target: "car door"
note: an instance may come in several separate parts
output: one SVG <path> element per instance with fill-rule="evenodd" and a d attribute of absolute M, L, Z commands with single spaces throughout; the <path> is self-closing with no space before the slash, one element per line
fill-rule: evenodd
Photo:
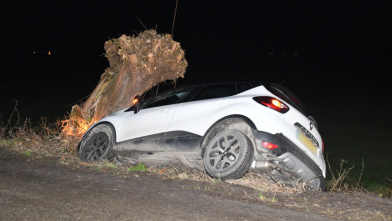
<path fill-rule="evenodd" d="M 152 99 L 144 104 L 142 108 L 139 112 L 135 114 L 131 112 L 127 115 L 123 123 L 117 140 L 120 142 L 136 139 L 140 139 L 140 141 L 153 139 L 158 140 L 162 137 L 173 116 L 175 110 L 181 101 L 190 91 L 177 91 L 156 96 Z"/>
<path fill-rule="evenodd" d="M 182 136 L 187 139 L 190 137 L 195 138 L 203 136 L 208 128 L 219 119 L 226 116 L 229 111 L 227 107 L 233 103 L 236 92 L 236 85 L 233 83 L 226 83 L 228 84 L 207 85 L 202 88 L 193 98 L 190 102 L 183 103 L 178 106 L 171 122 L 167 130 L 167 134 L 170 135 L 172 131 L 182 131 L 183 134 L 188 133 L 188 136 Z M 165 136 L 163 140 L 170 138 Z"/>

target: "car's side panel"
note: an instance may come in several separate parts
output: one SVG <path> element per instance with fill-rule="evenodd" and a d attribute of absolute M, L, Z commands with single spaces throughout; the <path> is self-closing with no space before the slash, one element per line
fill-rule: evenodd
<path fill-rule="evenodd" d="M 169 105 L 150 108 L 146 109 L 142 109 L 136 114 L 131 113 L 124 118 L 123 123 L 116 141 L 120 142 L 140 137 L 157 134 L 165 132 L 173 116 L 175 110 L 179 104 L 172 104 L 174 105 Z"/>
<path fill-rule="evenodd" d="M 230 96 L 232 97 L 228 97 L 213 99 L 183 103 L 177 108 L 175 112 L 172 120 L 170 124 L 167 129 L 167 131 L 186 131 L 203 137 L 205 133 L 211 125 L 215 123 L 217 120 L 227 116 L 229 112 L 228 108 L 234 100 L 234 96 Z"/>
<path fill-rule="evenodd" d="M 159 134 L 155 134 L 136 138 L 129 140 L 125 140 L 121 142 L 117 143 L 117 144 L 114 148 L 114 150 L 118 152 L 116 153 L 123 152 L 123 153 L 135 151 L 144 152 L 157 152 L 162 151 L 161 144 L 160 146 L 162 136 L 166 133 L 157 133 Z"/>

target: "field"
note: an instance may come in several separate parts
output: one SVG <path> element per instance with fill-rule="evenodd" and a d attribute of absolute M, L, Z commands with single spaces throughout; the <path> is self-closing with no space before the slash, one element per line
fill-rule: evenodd
<path fill-rule="evenodd" d="M 328 94 L 320 98 L 322 102 L 313 102 L 310 100 L 305 101 L 308 108 L 315 117 L 319 125 L 319 129 L 325 143 L 325 159 L 332 169 L 327 171 L 327 179 L 331 181 L 332 177 L 331 173 L 337 174 L 340 168 L 342 162 L 344 169 L 354 168 L 348 174 L 346 181 L 350 186 L 362 188 L 368 191 L 382 195 L 390 198 L 392 186 L 392 136 L 390 112 L 390 108 L 386 102 L 385 95 L 381 94 L 374 96 L 367 94 L 366 87 L 348 91 L 340 91 Z"/>

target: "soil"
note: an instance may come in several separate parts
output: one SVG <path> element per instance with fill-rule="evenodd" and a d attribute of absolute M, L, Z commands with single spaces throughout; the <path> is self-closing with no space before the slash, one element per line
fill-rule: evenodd
<path fill-rule="evenodd" d="M 306 191 L 300 194 L 262 193 L 267 200 L 260 200 L 259 194 L 256 190 L 246 187 L 219 181 L 211 183 L 184 179 L 169 179 L 161 175 L 144 171 L 121 173 L 111 169 L 99 170 L 81 165 L 76 162 L 63 165 L 61 157 L 51 157 L 35 158 L 21 155 L 0 146 L 0 214 L 1 220 L 273 220 L 392 220 L 392 201 L 364 193 L 346 194 L 332 194 L 324 192 Z"/>

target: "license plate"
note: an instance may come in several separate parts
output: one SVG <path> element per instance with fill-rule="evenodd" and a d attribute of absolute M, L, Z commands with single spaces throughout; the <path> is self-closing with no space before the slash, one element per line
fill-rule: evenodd
<path fill-rule="evenodd" d="M 296 138 L 307 148 L 315 155 L 317 155 L 318 147 L 318 143 L 317 141 L 311 133 L 304 127 L 300 124 L 299 123 L 295 123 L 296 131 Z"/>

